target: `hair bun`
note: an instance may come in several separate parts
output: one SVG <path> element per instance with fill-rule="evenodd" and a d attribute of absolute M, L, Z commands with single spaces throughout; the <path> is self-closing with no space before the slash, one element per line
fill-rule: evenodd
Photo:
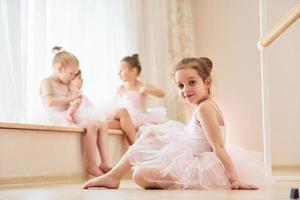
<path fill-rule="evenodd" d="M 52 52 L 55 54 L 59 53 L 63 51 L 65 51 L 62 47 L 58 46 L 54 46 L 52 49 Z"/>
<path fill-rule="evenodd" d="M 205 57 L 200 57 L 199 60 L 204 63 L 208 73 L 209 75 L 211 72 L 213 67 L 213 63 L 212 62 L 209 58 Z"/>
<path fill-rule="evenodd" d="M 138 61 L 139 61 L 139 55 L 137 54 L 133 54 L 132 57 Z"/>

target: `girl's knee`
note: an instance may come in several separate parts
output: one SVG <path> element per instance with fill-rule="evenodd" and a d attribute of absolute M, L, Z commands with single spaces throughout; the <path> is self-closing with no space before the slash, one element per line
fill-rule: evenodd
<path fill-rule="evenodd" d="M 139 179 L 140 173 L 138 169 L 137 169 L 133 171 L 132 176 L 133 180 L 136 182 L 137 179 Z"/>
<path fill-rule="evenodd" d="M 142 170 L 138 168 L 139 169 L 134 170 L 133 174 L 132 175 L 134 182 L 138 185 L 144 188 L 146 187 L 146 181 L 142 174 Z"/>
<path fill-rule="evenodd" d="M 98 123 L 99 129 L 103 131 L 103 130 L 107 130 L 108 128 L 108 123 L 104 121 L 102 121 Z"/>
<path fill-rule="evenodd" d="M 99 128 L 99 124 L 95 122 L 89 122 L 89 124 L 88 122 L 86 126 L 87 132 L 88 133 L 97 133 L 97 131 Z"/>
<path fill-rule="evenodd" d="M 150 181 L 145 178 L 145 176 L 148 177 L 152 177 L 153 169 L 149 168 L 139 168 L 135 170 L 134 169 L 133 175 L 133 179 L 136 184 L 145 189 L 159 189 L 161 188 L 157 183 L 153 182 Z"/>
<path fill-rule="evenodd" d="M 119 109 L 118 113 L 120 117 L 128 117 L 129 115 L 129 113 L 127 109 L 126 108 L 122 108 L 120 109 Z"/>

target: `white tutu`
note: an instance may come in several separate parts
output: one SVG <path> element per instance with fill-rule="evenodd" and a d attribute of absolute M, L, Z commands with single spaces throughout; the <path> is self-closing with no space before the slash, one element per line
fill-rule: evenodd
<path fill-rule="evenodd" d="M 142 174 L 147 181 L 158 183 L 162 188 L 171 189 L 202 189 L 225 188 L 230 188 L 230 183 L 225 169 L 218 157 L 211 149 L 205 137 L 201 127 L 191 129 L 187 128 L 182 124 L 174 121 L 170 121 L 160 125 L 154 125 L 143 127 L 141 136 L 137 140 L 130 148 L 129 153 L 129 159 L 134 171 L 144 167 L 151 168 L 160 173 L 162 179 L 158 179 L 154 176 L 150 174 Z M 228 152 L 236 168 L 238 174 L 241 181 L 258 184 L 264 182 L 264 171 L 263 162 L 257 152 L 252 152 L 235 148 L 229 148 Z M 168 181 L 164 177 L 171 177 Z"/>

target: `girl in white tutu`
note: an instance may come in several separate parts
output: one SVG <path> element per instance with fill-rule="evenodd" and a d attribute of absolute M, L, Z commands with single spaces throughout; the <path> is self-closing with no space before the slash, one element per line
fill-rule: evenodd
<path fill-rule="evenodd" d="M 170 121 L 163 124 L 144 127 L 142 134 L 126 153 L 115 167 L 106 174 L 93 179 L 84 184 L 83 188 L 96 187 L 118 188 L 121 180 L 125 173 L 131 169 L 133 170 L 133 178 L 136 184 L 146 189 L 211 189 L 220 188 L 243 189 L 256 189 L 259 187 L 248 183 L 255 183 L 259 184 L 263 181 L 264 173 L 263 161 L 256 153 L 239 149 L 228 149 L 225 145 L 225 125 L 223 116 L 219 108 L 211 96 L 211 77 L 212 63 L 210 59 L 204 57 L 200 58 L 185 58 L 178 63 L 175 72 L 175 79 L 180 96 L 196 107 L 192 118 L 188 126 L 186 126 L 178 122 Z"/>
<path fill-rule="evenodd" d="M 136 130 L 142 125 L 148 123 L 157 124 L 162 123 L 168 120 L 165 109 L 164 107 L 147 108 L 147 101 L 149 95 L 162 98 L 165 95 L 163 90 L 145 82 L 138 79 L 140 73 L 142 68 L 137 54 L 133 54 L 132 56 L 128 56 L 124 57 L 121 61 L 119 75 L 124 84 L 120 85 L 117 91 L 115 100 L 113 105 L 109 106 L 111 110 L 107 116 L 107 121 L 109 128 L 116 129 L 122 129 L 125 134 L 129 144 L 133 144 L 136 138 Z"/>
<path fill-rule="evenodd" d="M 117 101 L 118 107 L 122 108 L 126 108 L 136 128 L 146 123 L 159 124 L 167 121 L 168 120 L 165 109 L 163 107 L 159 107 L 148 109 L 147 104 L 148 96 L 163 97 L 165 95 L 163 90 L 143 81 L 138 79 L 138 77 L 142 70 L 141 65 L 138 54 L 134 54 L 131 56 L 126 56 L 121 60 L 119 76 L 123 82 L 119 87 L 117 91 Z"/>
<path fill-rule="evenodd" d="M 89 107 L 87 98 L 86 98 L 81 94 L 80 90 L 76 91 L 72 90 L 72 81 L 79 70 L 79 62 L 75 55 L 62 49 L 61 47 L 55 47 L 53 48 L 55 55 L 52 62 L 54 70 L 53 75 L 42 80 L 41 84 L 40 93 L 44 107 L 46 111 L 44 122 L 48 124 L 65 126 L 70 125 L 78 125 L 86 129 L 86 132 L 83 137 L 83 144 L 87 165 L 87 172 L 92 175 L 98 176 L 109 171 L 111 168 L 108 163 L 107 150 L 107 125 L 101 119 L 101 115 L 97 116 Z M 101 159 L 101 163 L 98 167 L 96 160 L 96 152 L 98 149 Z M 74 115 L 77 109 L 78 111 L 77 117 Z M 79 106 L 83 106 L 84 108 L 78 110 Z"/>

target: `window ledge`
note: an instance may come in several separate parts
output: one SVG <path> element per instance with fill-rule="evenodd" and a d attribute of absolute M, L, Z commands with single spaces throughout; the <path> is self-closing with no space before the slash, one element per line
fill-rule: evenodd
<path fill-rule="evenodd" d="M 0 129 L 13 129 L 26 130 L 45 131 L 51 131 L 66 132 L 75 133 L 84 133 L 84 129 L 80 127 L 57 126 L 49 125 L 34 124 L 16 123 L 4 122 L 0 122 Z M 109 129 L 109 134 L 116 134 L 118 135 L 123 134 L 122 130 L 116 129 Z"/>

